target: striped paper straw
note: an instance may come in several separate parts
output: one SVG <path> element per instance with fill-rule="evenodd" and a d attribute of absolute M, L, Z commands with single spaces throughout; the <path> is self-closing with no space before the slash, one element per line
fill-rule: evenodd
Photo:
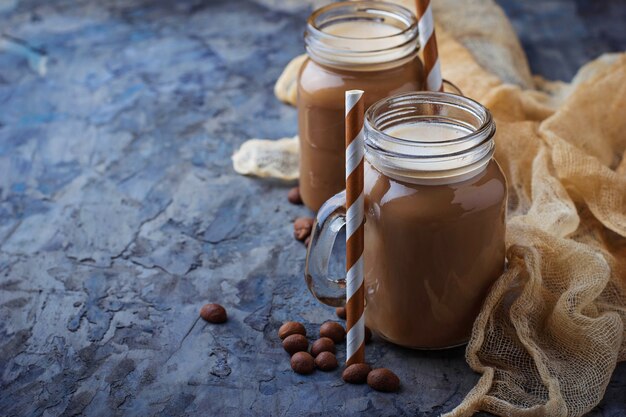
<path fill-rule="evenodd" d="M 346 365 L 364 362 L 364 298 L 363 259 L 364 237 L 364 175 L 363 171 L 364 163 L 364 92 L 360 90 L 350 90 L 345 93 L 346 182 L 346 306 L 347 348 Z"/>
<path fill-rule="evenodd" d="M 416 7 L 418 20 L 419 40 L 423 50 L 424 62 L 426 77 L 426 89 L 430 91 L 443 91 L 443 87 L 442 80 L 440 62 L 438 57 L 438 53 L 432 8 L 429 0 L 416 0 Z"/>

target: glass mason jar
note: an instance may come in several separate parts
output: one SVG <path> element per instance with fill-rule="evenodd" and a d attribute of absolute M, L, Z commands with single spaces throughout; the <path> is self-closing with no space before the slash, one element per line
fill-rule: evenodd
<path fill-rule="evenodd" d="M 367 326 L 388 341 L 411 348 L 434 349 L 460 345 L 468 340 L 474 321 L 491 286 L 503 271 L 505 264 L 505 218 L 507 190 L 505 178 L 497 162 L 493 159 L 495 124 L 488 110 L 475 101 L 455 94 L 432 92 L 416 92 L 383 99 L 370 107 L 365 116 L 365 227 L 364 272 L 366 299 L 365 317 Z M 307 256 L 305 277 L 310 290 L 319 300 L 330 305 L 342 305 L 345 301 L 345 273 L 328 272 L 334 246 L 338 255 L 346 242 L 335 241 L 345 225 L 345 193 L 339 193 L 324 204 L 318 213 Z"/>
<path fill-rule="evenodd" d="M 308 19 L 305 35 L 306 49 L 308 56 L 299 73 L 297 99 L 300 146 L 300 190 L 303 201 L 309 208 L 316 210 L 330 197 L 345 188 L 344 146 L 345 142 L 343 105 L 345 90 L 360 89 L 366 91 L 366 108 L 380 99 L 399 93 L 423 89 L 423 66 L 417 55 L 419 47 L 416 17 L 409 10 L 394 4 L 372 1 L 347 1 L 328 5 L 315 11 Z"/>

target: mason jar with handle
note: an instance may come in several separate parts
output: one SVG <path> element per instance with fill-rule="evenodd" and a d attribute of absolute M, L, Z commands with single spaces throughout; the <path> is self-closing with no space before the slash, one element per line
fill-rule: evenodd
<path fill-rule="evenodd" d="M 344 1 L 330 4 L 314 11 L 308 19 L 304 37 L 307 57 L 299 73 L 297 84 L 297 98 L 300 151 L 300 190 L 303 202 L 311 209 L 316 210 L 330 197 L 345 188 L 344 167 L 344 116 L 343 111 L 344 91 L 357 89 L 366 91 L 366 107 L 381 99 L 395 94 L 423 89 L 424 82 L 423 65 L 418 56 L 419 47 L 417 21 L 415 15 L 407 9 L 396 4 L 377 1 Z"/>
<path fill-rule="evenodd" d="M 436 349 L 460 345 L 468 341 L 473 323 L 491 286 L 503 271 L 505 264 L 505 220 L 507 189 L 503 173 L 493 157 L 495 124 L 488 110 L 475 101 L 455 94 L 434 92 L 414 92 L 382 99 L 369 108 L 365 117 L 365 234 L 364 267 L 366 297 L 365 324 L 388 341 L 411 348 Z M 323 303 L 335 306 L 345 303 L 345 274 L 329 270 L 332 256 L 341 256 L 337 246 L 345 224 L 345 194 L 341 192 L 328 200 L 319 210 L 307 254 L 305 277 L 310 291 Z"/>

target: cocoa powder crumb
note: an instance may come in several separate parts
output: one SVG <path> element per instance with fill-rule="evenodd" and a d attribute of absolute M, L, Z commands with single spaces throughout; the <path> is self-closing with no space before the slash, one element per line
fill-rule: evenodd
<path fill-rule="evenodd" d="M 294 238 L 299 241 L 304 241 L 311 233 L 314 222 L 314 218 L 304 217 L 299 217 L 294 222 Z"/>
<path fill-rule="evenodd" d="M 300 193 L 299 186 L 297 186 L 290 189 L 287 196 L 288 200 L 291 204 L 299 205 L 303 204 Z"/>
<path fill-rule="evenodd" d="M 320 337 L 327 337 L 331 339 L 336 343 L 342 342 L 345 338 L 346 333 L 344 328 L 340 324 L 335 322 L 327 321 L 321 325 L 320 330 Z"/>
<path fill-rule="evenodd" d="M 373 369 L 368 375 L 367 378 L 367 382 L 370 387 L 378 391 L 385 392 L 397 392 L 400 386 L 400 381 L 398 377 L 391 370 L 384 368 Z"/>
<path fill-rule="evenodd" d="M 283 347 L 291 356 L 297 352 L 303 351 L 307 351 L 308 347 L 308 341 L 306 337 L 300 334 L 293 334 L 286 337 L 283 341 Z"/>
<path fill-rule="evenodd" d="M 278 335 L 280 339 L 284 339 L 289 336 L 295 334 L 300 334 L 306 337 L 306 331 L 305 327 L 301 323 L 293 321 L 288 321 L 281 326 L 278 331 Z"/>
<path fill-rule="evenodd" d="M 303 374 L 309 374 L 313 372 L 315 365 L 313 357 L 309 353 L 301 351 L 294 354 L 291 358 L 290 363 L 292 368 L 296 373 Z"/>
<path fill-rule="evenodd" d="M 216 324 L 224 323 L 227 319 L 227 313 L 224 307 L 218 304 L 214 303 L 210 303 L 203 306 L 200 311 L 200 316 L 206 321 L 211 323 Z"/>
<path fill-rule="evenodd" d="M 321 337 L 320 339 L 316 340 L 313 344 L 311 348 L 311 352 L 312 356 L 317 357 L 320 353 L 325 351 L 335 353 L 336 351 L 335 342 L 334 344 L 333 340 L 327 337 Z"/>
<path fill-rule="evenodd" d="M 330 371 L 335 369 L 338 367 L 338 363 L 336 357 L 333 353 L 326 351 L 322 352 L 315 358 L 314 362 L 317 367 L 318 368 L 323 371 Z"/>
<path fill-rule="evenodd" d="M 371 371 L 371 367 L 364 363 L 357 363 L 349 366 L 344 370 L 342 374 L 342 378 L 345 382 L 353 384 L 362 384 L 366 382 L 368 375 Z"/>

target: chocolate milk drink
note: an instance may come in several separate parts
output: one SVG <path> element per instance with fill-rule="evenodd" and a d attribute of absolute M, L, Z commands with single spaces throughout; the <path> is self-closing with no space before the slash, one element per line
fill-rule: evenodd
<path fill-rule="evenodd" d="M 366 291 L 368 295 L 366 324 L 388 340 L 407 347 L 423 348 L 455 346 L 464 343 L 469 337 L 473 322 L 490 287 L 503 271 L 505 251 L 504 236 L 504 221 L 506 188 L 503 175 L 495 160 L 491 160 L 482 172 L 466 180 L 449 184 L 421 184 L 389 178 L 366 161 L 365 168 L 366 199 L 365 258 Z M 427 123 L 419 123 L 385 131 L 391 136 L 407 139 L 437 138 L 441 140 L 449 140 L 461 137 L 462 129 Z"/>
<path fill-rule="evenodd" d="M 303 65 L 298 80 L 298 111 L 300 146 L 300 190 L 303 201 L 309 208 L 316 210 L 330 197 L 345 188 L 344 148 L 345 144 L 344 121 L 344 91 L 358 89 L 366 91 L 366 108 L 377 100 L 398 93 L 422 89 L 423 67 L 418 57 L 417 22 L 411 12 L 399 6 L 387 3 L 352 1 L 332 4 L 314 12 L 309 19 L 305 36 L 308 58 Z"/>
<path fill-rule="evenodd" d="M 367 326 L 387 340 L 405 347 L 435 349 L 455 346 L 467 342 L 474 321 L 491 286 L 503 271 L 505 263 L 505 240 L 506 181 L 500 168 L 493 158 L 495 126 L 487 110 L 472 100 L 451 94 L 424 92 L 396 96 L 377 103 L 366 113 L 366 155 L 364 180 L 365 216 L 364 270 L 366 297 L 365 317 Z M 328 292 L 338 277 L 324 276 L 324 265 L 328 264 L 328 242 L 333 230 L 339 230 L 338 221 L 345 211 L 339 198 L 333 197 L 320 211 L 307 258 L 307 281 L 312 292 L 321 300 L 335 304 L 333 297 L 342 298 L 341 291 Z"/>

